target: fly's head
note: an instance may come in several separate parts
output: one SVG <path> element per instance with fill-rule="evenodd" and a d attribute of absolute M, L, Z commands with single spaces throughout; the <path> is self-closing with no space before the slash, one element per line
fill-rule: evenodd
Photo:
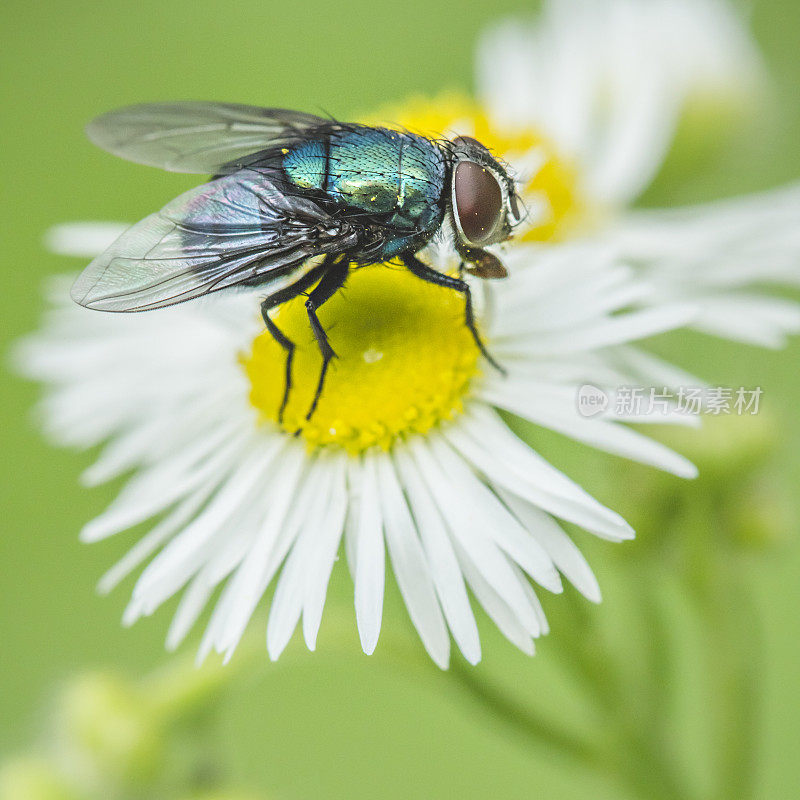
<path fill-rule="evenodd" d="M 513 180 L 504 166 L 499 163 L 481 143 L 470 137 L 463 136 L 450 141 L 449 148 L 452 160 L 450 198 L 458 252 L 467 264 L 467 271 L 482 278 L 498 278 L 507 276 L 507 270 L 497 257 L 484 249 L 488 246 L 500 243 L 510 238 L 513 228 L 523 220 L 522 205 Z"/>

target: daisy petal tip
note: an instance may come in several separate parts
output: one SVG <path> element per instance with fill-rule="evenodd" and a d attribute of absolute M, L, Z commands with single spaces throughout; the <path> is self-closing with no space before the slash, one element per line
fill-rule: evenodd
<path fill-rule="evenodd" d="M 616 531 L 619 541 L 633 541 L 636 537 L 636 533 L 633 527 L 626 522 L 623 521 L 623 526 L 620 526 Z"/>
<path fill-rule="evenodd" d="M 603 599 L 600 587 L 596 580 L 585 581 L 581 586 L 576 586 L 581 595 L 594 604 L 597 605 L 601 604 Z"/>
<path fill-rule="evenodd" d="M 681 479 L 693 479 L 697 477 L 699 473 L 697 468 L 694 464 L 683 457 L 672 453 L 673 457 L 667 462 L 659 465 L 662 470 Z"/>
<path fill-rule="evenodd" d="M 104 531 L 96 524 L 96 520 L 90 520 L 80 531 L 78 536 L 80 543 L 91 544 L 98 542 L 104 537 Z"/>
<path fill-rule="evenodd" d="M 429 655 L 439 669 L 446 672 L 449 668 L 450 662 L 450 657 L 449 646 L 446 651 L 439 653 L 433 653 L 430 649 L 426 648 Z"/>
<path fill-rule="evenodd" d="M 359 638 L 362 649 L 365 654 L 370 655 L 374 652 L 378 642 L 381 628 L 382 612 L 381 608 L 376 609 L 371 606 L 356 602 L 356 620 Z"/>
<path fill-rule="evenodd" d="M 635 530 L 622 517 L 614 512 L 608 511 L 601 523 L 586 528 L 596 534 L 612 541 L 625 541 L 635 539 Z"/>
<path fill-rule="evenodd" d="M 464 658 L 471 666 L 475 666 L 481 662 L 482 658 L 482 653 L 479 646 L 476 650 L 462 650 L 462 654 Z"/>
<path fill-rule="evenodd" d="M 373 635 L 364 635 L 360 637 L 361 648 L 365 655 L 372 656 L 377 646 L 378 638 L 377 634 Z"/>
<path fill-rule="evenodd" d="M 557 571 L 553 570 L 551 574 L 547 576 L 546 581 L 539 581 L 541 586 L 554 594 L 562 594 L 564 590 L 563 583 L 559 574 Z"/>
<path fill-rule="evenodd" d="M 79 477 L 79 481 L 82 486 L 86 488 L 94 488 L 101 484 L 103 481 L 99 474 L 95 469 L 95 465 L 92 465 L 82 472 Z"/>
<path fill-rule="evenodd" d="M 201 645 L 196 654 L 194 660 L 194 665 L 196 669 L 200 669 L 204 664 L 207 659 L 210 652 L 210 647 Z"/>
<path fill-rule="evenodd" d="M 271 637 L 268 632 L 267 641 L 267 651 L 269 659 L 273 662 L 276 662 L 279 658 L 288 644 L 289 638 L 283 637 L 279 640 L 278 637 Z"/>
<path fill-rule="evenodd" d="M 521 651 L 526 655 L 532 657 L 535 655 L 535 644 L 533 638 L 527 639 L 523 642 L 519 642 L 518 646 Z"/>
<path fill-rule="evenodd" d="M 678 475 L 684 479 L 693 480 L 699 478 L 699 470 L 696 465 L 692 463 L 687 461 L 684 468 L 683 473 Z"/>
<path fill-rule="evenodd" d="M 121 622 L 123 627 L 128 628 L 132 627 L 133 625 L 143 614 L 140 604 L 133 602 L 124 610 Z"/>

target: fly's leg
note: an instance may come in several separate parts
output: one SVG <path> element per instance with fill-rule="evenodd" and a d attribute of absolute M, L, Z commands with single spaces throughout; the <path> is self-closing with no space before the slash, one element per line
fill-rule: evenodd
<path fill-rule="evenodd" d="M 401 259 L 408 270 L 417 277 L 432 284 L 450 288 L 463 294 L 465 299 L 465 323 L 482 355 L 496 369 L 502 374 L 506 375 L 506 370 L 491 356 L 482 340 L 475 323 L 471 291 L 469 285 L 462 279 L 443 274 L 426 265 L 412 254 L 404 254 Z"/>
<path fill-rule="evenodd" d="M 261 311 L 265 326 L 274 339 L 286 352 L 285 377 L 284 393 L 278 414 L 278 422 L 282 423 L 284 414 L 288 401 L 291 389 L 292 364 L 294 355 L 295 345 L 277 326 L 269 316 L 269 311 L 303 293 L 319 279 L 325 268 L 325 263 L 313 268 L 295 283 L 267 297 L 261 304 Z"/>
<path fill-rule="evenodd" d="M 349 262 L 344 257 L 331 265 L 327 270 L 316 287 L 310 293 L 305 303 L 310 324 L 322 356 L 322 365 L 314 398 L 305 419 L 310 420 L 316 409 L 323 390 L 324 383 L 330 361 L 336 356 L 330 344 L 326 333 L 317 316 L 317 310 L 339 290 L 345 282 L 349 272 Z"/>

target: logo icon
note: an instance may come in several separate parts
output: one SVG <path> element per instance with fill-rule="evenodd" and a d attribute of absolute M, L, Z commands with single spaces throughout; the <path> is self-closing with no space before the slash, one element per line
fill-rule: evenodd
<path fill-rule="evenodd" d="M 606 411 L 609 405 L 609 395 L 603 390 L 591 384 L 584 384 L 579 388 L 577 396 L 577 408 L 580 415 L 588 418 L 596 416 Z"/>

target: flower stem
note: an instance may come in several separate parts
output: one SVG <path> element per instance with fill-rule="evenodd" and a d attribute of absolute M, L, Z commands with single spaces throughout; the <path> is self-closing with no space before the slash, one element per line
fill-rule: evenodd
<path fill-rule="evenodd" d="M 567 731 L 561 730 L 494 686 L 480 678 L 478 672 L 475 668 L 456 661 L 451 665 L 449 673 L 462 689 L 490 715 L 501 720 L 528 740 L 540 741 L 556 748 L 567 758 L 584 765 L 596 764 L 600 753 L 588 743 L 575 737 Z"/>
<path fill-rule="evenodd" d="M 456 661 L 451 667 L 449 674 L 454 681 L 493 718 L 502 720 L 507 727 L 522 736 L 525 741 L 547 746 L 557 751 L 574 765 L 608 775 L 626 786 L 637 796 L 651 800 L 686 800 L 691 795 L 677 781 L 659 753 L 638 737 L 634 729 L 628 734 L 624 726 L 620 726 L 621 740 L 616 740 L 611 748 L 599 748 L 554 725 L 513 698 L 481 678 L 475 669 Z"/>

